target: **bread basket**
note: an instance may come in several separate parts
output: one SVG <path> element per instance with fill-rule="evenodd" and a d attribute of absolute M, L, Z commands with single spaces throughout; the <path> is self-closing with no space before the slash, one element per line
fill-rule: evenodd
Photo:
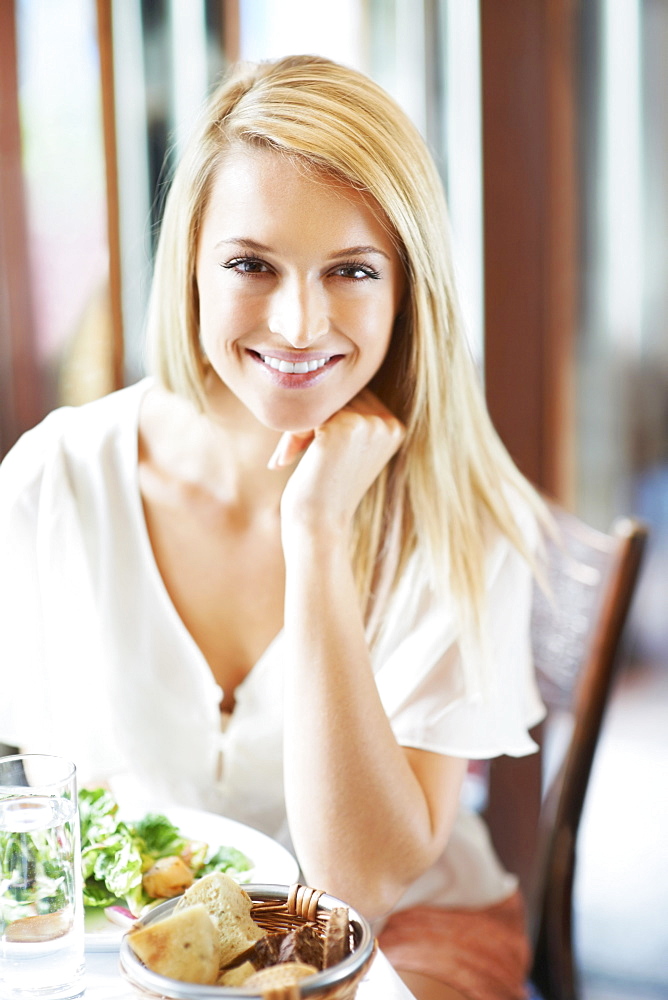
<path fill-rule="evenodd" d="M 354 1000 L 359 984 L 372 962 L 377 947 L 369 922 L 351 907 L 347 907 L 350 919 L 351 953 L 340 962 L 303 980 L 297 985 L 270 989 L 261 994 L 242 987 L 228 987 L 181 982 L 151 971 L 136 957 L 125 938 L 121 942 L 119 959 L 121 972 L 138 997 L 165 1000 L 254 1000 L 298 1000 L 302 997 L 314 1000 Z M 252 900 L 251 914 L 255 922 L 266 932 L 289 931 L 309 922 L 324 939 L 330 910 L 348 905 L 329 894 L 300 885 L 286 886 L 248 884 L 243 887 Z M 168 916 L 178 901 L 178 897 L 160 904 L 149 912 L 139 923 L 148 924 Z"/>

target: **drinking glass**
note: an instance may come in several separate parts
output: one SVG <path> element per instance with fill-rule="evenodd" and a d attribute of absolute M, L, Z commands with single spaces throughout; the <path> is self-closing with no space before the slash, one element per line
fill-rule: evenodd
<path fill-rule="evenodd" d="M 38 754 L 26 754 L 0 758 L 0 1000 L 70 1000 L 84 993 L 84 942 L 81 852 L 75 765 L 63 758 Z"/>

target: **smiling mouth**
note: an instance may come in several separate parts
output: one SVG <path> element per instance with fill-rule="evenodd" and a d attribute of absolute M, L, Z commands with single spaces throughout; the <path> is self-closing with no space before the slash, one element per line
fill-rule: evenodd
<path fill-rule="evenodd" d="M 331 360 L 333 356 L 326 356 L 318 358 L 314 358 L 307 361 L 292 362 L 271 356 L 261 354 L 257 352 L 253 352 L 265 365 L 281 373 L 288 374 L 305 374 L 317 371 L 322 368 Z"/>

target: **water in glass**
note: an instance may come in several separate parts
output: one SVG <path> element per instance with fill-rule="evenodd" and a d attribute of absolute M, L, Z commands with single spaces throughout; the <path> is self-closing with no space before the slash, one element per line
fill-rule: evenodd
<path fill-rule="evenodd" d="M 0 1000 L 26 1000 L 39 997 L 43 1000 L 63 1000 L 82 995 L 84 970 L 79 829 L 76 802 L 69 798 L 34 795 L 15 795 L 2 799 L 0 790 Z"/>

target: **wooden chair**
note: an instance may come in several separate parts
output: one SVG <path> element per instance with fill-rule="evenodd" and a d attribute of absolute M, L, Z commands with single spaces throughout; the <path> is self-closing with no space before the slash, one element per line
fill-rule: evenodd
<path fill-rule="evenodd" d="M 552 599 L 536 587 L 532 617 L 534 655 L 540 689 L 549 714 L 534 734 L 542 752 L 527 758 L 500 757 L 489 764 L 488 799 L 485 815 L 498 853 L 508 870 L 518 873 L 527 903 L 529 929 L 534 949 L 531 982 L 536 994 L 547 1000 L 577 1000 L 578 990 L 572 938 L 572 898 L 578 829 L 595 750 L 608 698 L 621 636 L 638 577 L 647 531 L 641 523 L 628 517 L 615 522 L 609 534 L 598 531 L 555 505 L 551 507 L 561 540 L 548 542 L 548 578 Z"/>

